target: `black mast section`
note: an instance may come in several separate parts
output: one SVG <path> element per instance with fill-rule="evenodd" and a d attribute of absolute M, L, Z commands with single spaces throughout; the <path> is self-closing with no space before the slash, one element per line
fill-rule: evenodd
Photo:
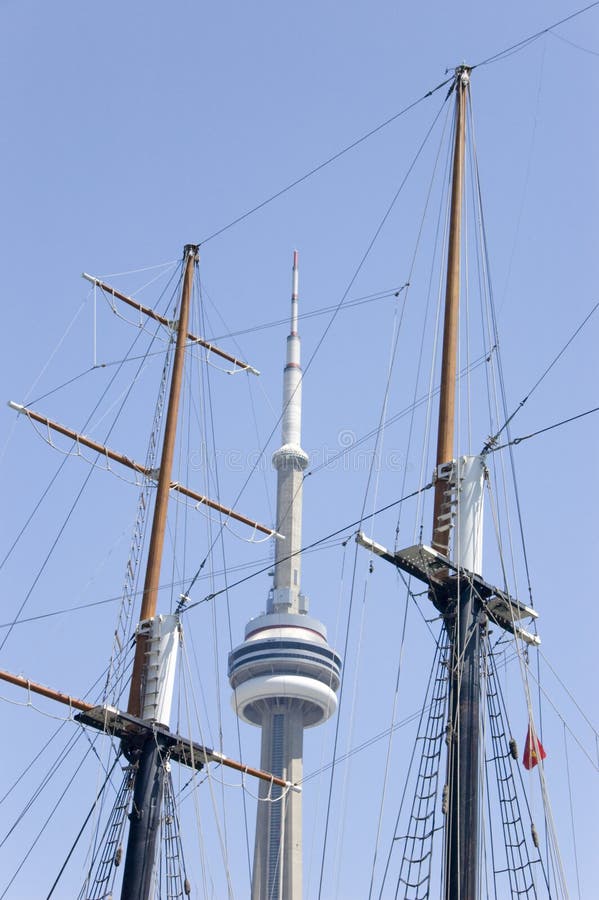
<path fill-rule="evenodd" d="M 450 663 L 448 743 L 448 809 L 446 827 L 446 861 L 445 894 L 446 900 L 475 900 L 478 896 L 480 728 L 479 722 L 481 605 L 471 584 L 461 577 L 453 616 L 447 613 L 445 624 L 450 640 Z"/>

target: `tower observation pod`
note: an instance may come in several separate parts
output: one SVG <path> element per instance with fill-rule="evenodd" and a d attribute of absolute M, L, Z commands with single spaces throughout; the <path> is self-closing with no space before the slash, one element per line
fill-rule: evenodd
<path fill-rule="evenodd" d="M 290 333 L 288 337 L 283 386 L 282 445 L 273 455 L 273 465 L 277 472 L 277 532 L 285 538 L 276 544 L 273 586 L 268 598 L 267 612 L 247 623 L 244 642 L 229 655 L 229 680 L 234 692 L 232 700 L 235 711 L 243 721 L 261 728 L 261 767 L 293 784 L 301 781 L 303 772 L 303 730 L 320 724 L 330 718 L 336 710 L 341 667 L 341 657 L 328 645 L 325 625 L 308 615 L 308 599 L 300 592 L 302 501 L 303 473 L 310 460 L 301 446 L 301 399 L 302 379 L 298 325 L 298 252 L 294 251 L 293 265 Z M 302 795 L 262 783 L 258 805 L 251 900 L 302 900 Z"/>

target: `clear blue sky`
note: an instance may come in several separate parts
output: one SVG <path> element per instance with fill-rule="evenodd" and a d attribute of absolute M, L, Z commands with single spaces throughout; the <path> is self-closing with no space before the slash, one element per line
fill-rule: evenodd
<path fill-rule="evenodd" d="M 575 10 L 563 1 L 408 5 L 389 2 L 216 4 L 140 2 L 91 4 L 0 1 L 0 59 L 3 330 L 1 361 L 4 399 L 37 398 L 93 365 L 92 301 L 79 272 L 126 273 L 179 258 L 184 243 L 201 241 L 437 86 L 457 63 L 477 64 Z M 476 69 L 471 77 L 476 141 L 508 408 L 514 410 L 597 301 L 599 14 L 597 7 L 510 57 Z M 305 312 L 339 303 L 445 96 L 443 89 L 313 178 L 201 247 L 206 329 L 209 338 L 281 319 L 287 315 L 292 249 L 299 248 L 301 309 Z M 522 521 L 544 655 L 590 720 L 596 720 L 596 462 L 599 419 L 591 416 L 515 448 Z M 377 426 L 386 381 L 392 328 L 400 307 L 391 297 L 338 314 L 304 379 L 304 446 L 316 462 Z M 380 563 L 369 576 L 366 554 L 358 557 L 345 676 L 350 691 L 343 700 L 339 753 L 368 740 L 389 727 L 405 599 L 400 581 Z M 65 529 L 65 549 L 52 559 L 26 605 L 25 617 L 118 595 L 123 580 L 137 491 L 104 472 L 96 472 L 87 502 Z M 212 375 L 222 500 L 232 503 L 279 416 L 285 326 L 219 341 L 263 370 L 250 402 L 245 376 Z M 571 889 L 576 897 L 566 763 L 571 767 L 582 897 L 591 896 L 595 879 L 597 774 L 560 717 L 598 764 L 593 732 L 543 663 L 543 740 L 548 753 L 547 774 Z M 117 606 L 109 605 L 16 627 L 3 652 L 2 666 L 74 694 L 83 694 L 106 665 Z M 383 740 L 338 770 L 323 897 L 367 897 L 386 748 Z M 445 111 L 347 298 L 391 290 L 406 282 L 436 155 Z M 525 434 L 596 406 L 598 313 L 517 415 L 513 435 Z M 8 548 L 61 460 L 6 408 L 2 413 L 3 542 Z M 239 755 L 225 672 L 229 625 L 224 603 L 203 606 L 189 618 L 188 633 L 202 665 L 205 740 Z M 306 544 L 359 518 L 367 486 L 367 457 L 355 451 L 345 462 L 320 469 L 305 483 L 304 514 Z M 2 622 L 11 621 L 35 577 L 88 468 L 71 459 L 74 480 L 60 483 L 2 573 Z M 428 293 L 439 193 L 436 187 L 411 288 L 390 390 L 389 417 L 409 405 L 413 398 L 419 324 Z M 305 556 L 302 585 L 339 650 L 343 647 L 355 550 L 349 542 L 341 590 L 342 547 Z M 92 801 L 97 776 L 94 769 L 7 895 L 14 898 L 41 896 L 49 882 L 36 854 L 54 852 L 53 876 Z M 368 488 L 367 510 L 399 498 L 407 464 L 406 491 L 419 486 L 420 454 L 414 447 L 407 458 L 407 422 L 387 428 L 380 477 Z M 422 618 L 411 608 L 397 720 L 417 710 L 433 644 Z M 6 785 L 56 722 L 4 703 L 9 745 L 2 746 Z M 38 403 L 40 411 L 80 428 L 109 375 L 103 369 Z M 327 775 L 306 786 L 306 898 L 317 896 Z M 236 897 L 248 896 L 239 788 L 225 789 L 231 874 Z M 245 621 L 264 608 L 268 579 L 263 575 L 229 595 L 233 643 L 241 640 Z M 380 855 L 386 852 L 411 739 L 399 729 L 394 741 Z M 141 392 L 110 440 L 123 453 L 142 458 L 147 430 Z M 271 522 L 275 477 L 266 463 L 252 479 L 238 504 L 242 511 Z M 120 357 L 135 331 L 99 309 L 96 358 L 107 363 Z M 314 772 L 331 759 L 335 722 L 306 737 L 306 773 Z M 523 744 L 526 712 L 513 661 L 506 695 L 517 739 Z M 264 560 L 270 549 L 227 538 L 228 565 Z M 325 315 L 302 323 L 304 361 L 310 359 L 330 320 Z M 207 896 L 225 897 L 216 839 L 206 824 L 207 844 L 214 859 Z M 380 542 L 393 545 L 397 511 L 369 526 Z M 191 574 L 206 550 L 204 521 L 182 567 Z M 190 438 L 187 455 L 197 490 L 203 490 L 197 438 Z M 257 731 L 241 733 L 243 758 L 258 762 Z M 154 272 L 112 279 L 126 290 L 140 289 Z M 487 438 L 481 407 L 475 407 L 473 450 Z M 37 830 L 29 820 L 2 873 Z M 153 391 L 160 363 L 148 364 L 141 387 Z M 489 551 L 488 581 L 502 583 L 496 554 Z M 477 304 L 476 258 L 469 257 L 471 304 Z M 401 543 L 412 543 L 413 507 L 402 524 Z M 73 896 L 79 879 L 73 871 L 57 897 Z M 521 552 L 517 549 L 518 588 L 528 599 Z M 207 784 L 200 802 L 208 824 L 212 805 Z M 219 633 L 218 668 L 210 650 L 213 629 Z M 51 766 L 52 748 L 32 771 Z M 198 857 L 198 838 L 192 838 L 187 857 Z M 14 816 L 26 792 L 10 798 Z M 277 445 L 277 432 L 268 445 L 266 460 Z M 520 545 L 517 516 L 511 540 Z M 206 581 L 194 599 L 212 590 Z"/>

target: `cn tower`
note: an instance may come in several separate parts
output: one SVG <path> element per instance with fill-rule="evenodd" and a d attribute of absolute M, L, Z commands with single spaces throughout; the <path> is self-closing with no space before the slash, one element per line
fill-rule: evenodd
<path fill-rule="evenodd" d="M 261 728 L 261 767 L 293 784 L 301 782 L 303 771 L 303 730 L 328 720 L 336 710 L 341 664 L 340 656 L 328 645 L 325 625 L 308 615 L 308 600 L 300 591 L 303 473 L 310 459 L 301 446 L 301 401 L 302 377 L 298 328 L 298 254 L 295 250 L 293 257 L 290 333 L 288 337 L 283 385 L 282 446 L 273 454 L 273 465 L 277 472 L 277 532 L 285 538 L 277 541 L 275 553 L 274 582 L 268 596 L 266 612 L 249 621 L 245 629 L 245 641 L 229 655 L 229 681 L 234 690 L 233 703 L 237 715 L 244 721 Z M 302 794 L 262 784 L 258 805 L 252 883 L 252 900 L 302 900 Z"/>

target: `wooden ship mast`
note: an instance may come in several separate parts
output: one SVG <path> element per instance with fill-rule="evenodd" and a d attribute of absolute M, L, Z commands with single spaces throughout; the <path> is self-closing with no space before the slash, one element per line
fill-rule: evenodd
<path fill-rule="evenodd" d="M 168 616 L 157 614 L 158 596 L 170 491 L 175 490 L 263 533 L 274 536 L 275 531 L 174 482 L 172 474 L 186 345 L 190 342 L 198 343 L 242 369 L 258 374 L 254 368 L 189 333 L 188 323 L 194 273 L 199 258 L 197 245 L 185 245 L 183 257 L 184 272 L 178 319 L 172 323 L 91 276 L 84 276 L 107 292 L 177 332 L 165 427 L 139 620 L 135 636 L 135 650 L 127 709 L 123 711 L 106 704 L 98 706 L 1 670 L 0 679 L 68 706 L 79 713 L 74 717 L 81 723 L 120 738 L 122 752 L 129 762 L 127 777 L 133 793 L 121 891 L 121 900 L 150 900 L 154 898 L 166 777 L 170 759 L 200 771 L 208 763 L 220 764 L 288 790 L 300 790 L 285 780 L 235 761 L 218 752 L 170 731 L 169 721 L 180 632 L 179 612 Z M 150 478 L 156 475 L 143 466 L 19 404 L 11 403 L 12 409 Z"/>
<path fill-rule="evenodd" d="M 445 900 L 478 900 L 480 893 L 480 763 L 482 754 L 480 720 L 482 640 L 490 620 L 529 644 L 538 644 L 538 637 L 523 630 L 515 623 L 524 617 L 536 618 L 536 612 L 482 579 L 482 486 L 487 475 L 484 455 L 455 457 L 454 434 L 456 404 L 461 272 L 461 247 L 467 111 L 471 69 L 464 65 L 457 68 L 451 90 L 455 96 L 455 119 L 440 390 L 431 546 L 420 544 L 393 553 L 359 532 L 357 542 L 428 586 L 428 596 L 441 615 L 447 638 L 448 702 L 446 730 L 447 760 L 443 807 L 445 813 L 442 894 Z"/>

